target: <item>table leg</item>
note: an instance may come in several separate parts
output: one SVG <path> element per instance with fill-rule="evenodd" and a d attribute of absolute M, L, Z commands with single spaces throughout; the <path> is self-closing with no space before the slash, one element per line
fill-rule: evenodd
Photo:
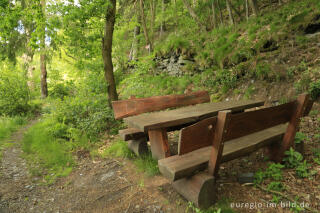
<path fill-rule="evenodd" d="M 169 148 L 167 132 L 166 129 L 159 129 L 155 130 L 149 130 L 148 133 L 151 147 L 152 157 L 155 159 L 162 159 L 170 156 L 170 152 Z"/>

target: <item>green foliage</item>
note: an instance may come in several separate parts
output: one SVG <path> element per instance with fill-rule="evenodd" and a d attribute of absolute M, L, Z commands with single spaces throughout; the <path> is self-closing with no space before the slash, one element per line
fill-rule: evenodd
<path fill-rule="evenodd" d="M 259 171 L 255 173 L 255 183 L 259 184 L 263 182 L 266 178 L 271 178 L 272 180 L 279 181 L 283 179 L 281 168 L 282 170 L 284 167 L 284 165 L 277 163 L 271 163 L 273 164 L 269 164 L 269 165 L 265 172 L 262 172 L 260 169 Z"/>
<path fill-rule="evenodd" d="M 306 160 L 305 160 L 297 166 L 295 170 L 298 177 L 303 178 L 309 177 L 310 173 L 309 172 L 310 165 L 308 164 Z"/>
<path fill-rule="evenodd" d="M 59 83 L 58 83 L 49 88 L 49 96 L 53 98 L 58 98 L 62 100 L 64 99 L 64 97 L 72 95 L 72 91 L 73 91 L 75 85 L 74 85 L 72 81 L 65 81 L 67 82 Z"/>
<path fill-rule="evenodd" d="M 132 160 L 136 166 L 138 170 L 138 171 L 146 173 L 146 175 L 150 176 L 154 176 L 158 174 L 159 174 L 158 162 L 152 158 L 151 152 L 144 155 L 137 157 L 128 147 L 127 142 L 120 140 L 117 141 L 115 141 L 106 149 L 105 149 L 102 155 L 104 157 L 110 156 L 113 157 L 117 157 L 128 158 Z"/>
<path fill-rule="evenodd" d="M 46 179 L 50 182 L 54 181 L 55 177 L 63 176 L 70 172 L 72 167 L 74 163 L 71 153 L 72 149 L 72 144 L 68 141 L 62 138 L 58 138 L 57 136 L 64 137 L 66 133 L 65 128 L 56 123 L 55 119 L 47 118 L 30 128 L 25 135 L 23 139 L 22 148 L 25 153 L 25 157 L 31 164 L 32 170 L 34 174 L 47 174 Z"/>
<path fill-rule="evenodd" d="M 5 142 L 12 134 L 14 132 L 21 126 L 25 124 L 27 121 L 28 120 L 24 117 L 20 117 L 18 116 L 16 117 L 0 117 L 0 159 L 1 161 L 2 152 L 9 144 Z"/>
<path fill-rule="evenodd" d="M 134 154 L 128 147 L 127 142 L 120 140 L 119 140 L 112 143 L 111 146 L 104 150 L 103 155 L 104 157 L 108 156 L 115 157 L 120 157 L 127 158 L 131 159 L 134 158 Z"/>
<path fill-rule="evenodd" d="M 30 98 L 30 94 L 29 90 L 25 76 L 23 76 L 22 72 L 17 71 L 15 66 L 8 63 L 2 63 L 0 66 L 1 71 L 0 74 L 0 115 L 23 115 L 28 113 L 31 108 L 29 104 Z"/>
<path fill-rule="evenodd" d="M 300 132 L 296 132 L 295 140 L 295 144 L 299 144 L 303 142 L 307 139 L 307 137 L 304 133 Z"/>
<path fill-rule="evenodd" d="M 311 95 L 311 98 L 314 100 L 318 99 L 320 96 L 320 81 L 315 81 L 317 82 L 313 82 L 310 84 L 310 88 L 309 91 Z"/>
<path fill-rule="evenodd" d="M 108 105 L 108 101 L 106 95 L 92 95 L 90 96 L 84 96 L 80 95 L 72 97 L 65 96 L 64 100 L 57 100 L 54 105 L 54 109 L 52 115 L 60 124 L 68 126 L 68 128 L 75 128 L 80 130 L 84 134 L 88 136 L 91 141 L 95 141 L 99 138 L 99 134 L 107 130 L 111 130 L 115 133 L 119 124 L 119 123 L 114 120 L 113 112 Z"/>
<path fill-rule="evenodd" d="M 156 75 L 152 74 L 154 65 L 153 62 L 143 61 L 141 62 L 134 62 L 134 72 L 128 75 L 124 80 L 120 82 L 119 89 L 120 94 L 124 99 L 128 98 L 132 95 L 135 95 L 137 97 L 148 97 L 157 95 L 176 94 L 176 93 L 180 94 L 184 92 L 188 85 L 193 83 L 197 83 L 196 78 L 191 78 L 188 76 L 183 76 L 179 77 L 171 76 L 164 74 Z"/>
<path fill-rule="evenodd" d="M 151 153 L 148 153 L 148 154 L 138 157 L 134 160 L 134 163 L 137 167 L 139 171 L 144 172 L 149 176 L 154 176 L 159 174 L 160 172 L 158 166 L 158 161 L 152 158 L 152 157 Z"/>
<path fill-rule="evenodd" d="M 12 134 L 12 132 L 16 131 L 18 128 L 26 123 L 27 119 L 24 117 L 16 116 L 18 117 L 0 117 L 0 141 L 2 141 L 7 138 Z"/>
<path fill-rule="evenodd" d="M 291 149 L 285 152 L 286 158 L 285 156 L 284 160 L 286 167 L 291 168 L 295 168 L 299 165 L 300 165 L 303 159 L 303 156 L 298 152 L 296 152 L 293 148 L 289 148 Z"/>
<path fill-rule="evenodd" d="M 294 151 L 291 147 L 290 150 L 285 152 L 286 157 L 284 159 L 285 162 L 287 167 L 290 168 L 295 168 L 296 173 L 298 177 L 303 178 L 309 177 L 309 176 L 313 174 L 309 171 L 310 165 L 311 164 L 308 164 L 306 160 L 303 160 L 303 156 L 298 152 Z"/>
<path fill-rule="evenodd" d="M 270 182 L 267 187 L 268 190 L 281 191 L 285 190 L 284 189 L 284 187 L 282 183 L 281 182 L 277 182 L 273 181 L 274 182 Z"/>

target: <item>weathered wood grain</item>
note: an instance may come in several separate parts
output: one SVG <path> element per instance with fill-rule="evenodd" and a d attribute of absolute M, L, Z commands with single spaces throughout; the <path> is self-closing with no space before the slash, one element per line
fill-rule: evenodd
<path fill-rule="evenodd" d="M 182 155 L 195 150 L 201 148 L 212 145 L 212 139 L 214 135 L 215 126 L 217 119 L 216 117 L 211 117 L 213 118 L 208 118 L 197 123 L 182 129 L 181 129 L 179 138 L 178 147 L 178 155 Z"/>
<path fill-rule="evenodd" d="M 196 172 L 200 170 L 205 170 L 208 166 L 208 162 L 211 154 L 212 146 L 208 146 L 188 153 L 184 155 L 178 155 L 172 156 L 168 158 L 162 159 L 158 161 L 159 168 L 161 173 L 170 180 L 173 181 L 186 177 L 193 175 Z M 276 142 L 280 141 L 284 134 L 286 129 L 287 124 L 283 124 L 274 127 L 239 138 L 229 141 L 225 142 L 221 160 L 221 163 L 235 159 L 239 157 L 247 155 L 260 148 Z"/>
<path fill-rule="evenodd" d="M 201 172 L 189 178 L 184 178 L 173 182 L 173 185 L 174 189 L 188 200 L 193 202 L 197 207 L 202 208 L 207 208 L 214 204 L 216 200 L 217 196 L 217 187 L 215 187 L 215 182 L 213 176 L 209 175 L 210 174 L 203 172 Z"/>
<path fill-rule="evenodd" d="M 218 113 L 218 114 L 214 136 L 212 139 L 212 146 L 208 167 L 208 173 L 213 176 L 217 176 L 222 156 L 222 151 L 223 153 L 225 139 L 227 134 L 227 129 L 229 128 L 231 112 L 230 110 L 228 111 L 222 111 Z"/>
<path fill-rule="evenodd" d="M 112 103 L 113 108 L 116 119 L 119 119 L 143 113 L 157 111 L 174 107 L 179 107 L 197 104 L 202 103 L 210 102 L 210 98 L 207 91 L 201 91 L 197 92 L 187 94 L 177 95 L 156 96 L 148 98 L 134 98 L 126 100 L 114 101 Z"/>
<path fill-rule="evenodd" d="M 154 159 L 162 159 L 170 156 L 170 152 L 169 148 L 167 132 L 166 129 L 159 129 L 157 130 L 152 130 L 148 131 L 149 138 L 150 140 L 150 144 L 151 148 L 152 156 Z"/>
<path fill-rule="evenodd" d="M 284 154 L 284 152 L 294 145 L 294 141 L 297 130 L 298 130 L 301 118 L 305 113 L 306 109 L 310 106 L 308 106 L 310 95 L 308 94 L 301 94 L 303 95 L 299 95 L 296 102 L 296 106 L 292 115 L 290 118 L 290 121 L 282 141 L 280 149 L 274 149 L 271 153 L 271 159 L 277 162 L 281 162 L 283 158 Z"/>
<path fill-rule="evenodd" d="M 237 138 L 256 132 L 260 131 L 267 128 L 281 124 L 286 123 L 290 120 L 294 112 L 296 104 L 296 100 L 292 102 L 288 103 L 277 106 L 247 112 L 236 114 L 230 116 L 230 124 L 226 131 L 227 131 L 225 139 L 227 141 L 232 139 Z"/>
<path fill-rule="evenodd" d="M 221 102 L 215 103 L 206 103 L 193 106 L 185 107 L 173 110 L 150 113 L 147 113 L 135 116 L 124 118 L 125 123 L 127 123 L 130 127 L 139 129 L 140 130 L 146 132 L 151 129 L 168 128 L 172 127 L 186 124 L 190 123 L 194 123 L 203 119 L 216 116 L 219 111 L 226 110 L 239 111 L 245 109 L 262 106 L 264 103 L 264 101 L 254 101 L 250 100 L 250 101 Z"/>

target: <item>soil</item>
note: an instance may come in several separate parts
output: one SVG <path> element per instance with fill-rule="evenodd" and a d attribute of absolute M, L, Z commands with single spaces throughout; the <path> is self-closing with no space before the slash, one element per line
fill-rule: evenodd
<path fill-rule="evenodd" d="M 188 206 L 188 202 L 175 191 L 168 180 L 161 176 L 147 177 L 144 173 L 138 172 L 134 164 L 130 160 L 117 158 L 97 159 L 93 160 L 87 153 L 77 153 L 78 160 L 77 165 L 69 176 L 58 179 L 54 184 L 48 185 L 38 177 L 31 176 L 28 170 L 26 162 L 21 156 L 20 142 L 25 131 L 37 121 L 33 121 L 14 134 L 10 140 L 14 145 L 4 151 L 0 171 L 0 213 L 23 212 L 41 213 L 46 212 L 89 212 L 122 212 L 126 213 L 137 212 L 193 212 Z M 234 212 L 291 212 L 289 208 L 280 205 L 287 205 L 287 201 L 283 199 L 277 206 L 268 206 L 273 197 L 272 194 L 252 186 L 238 184 L 237 175 L 266 169 L 270 162 L 265 160 L 265 153 L 261 150 L 248 156 L 225 163 L 221 165 L 220 176 L 217 182 L 219 201 L 226 201 L 228 206 L 233 205 Z M 283 183 L 287 189 L 281 193 L 292 198 L 299 196 L 299 203 L 303 202 L 320 212 L 320 166 L 313 162 L 312 169 L 318 172 L 311 178 L 300 179 L 295 174 L 294 170 L 285 169 L 283 173 L 284 178 Z M 312 162 L 312 149 L 320 147 L 320 142 L 313 137 L 317 132 L 320 126 L 317 120 L 320 116 L 320 114 L 304 118 L 301 127 L 301 131 L 307 134 L 308 138 L 305 144 L 305 157 L 308 162 Z M 177 133 L 170 134 L 170 139 L 176 141 Z M 316 104 L 314 108 L 319 110 L 320 106 Z"/>

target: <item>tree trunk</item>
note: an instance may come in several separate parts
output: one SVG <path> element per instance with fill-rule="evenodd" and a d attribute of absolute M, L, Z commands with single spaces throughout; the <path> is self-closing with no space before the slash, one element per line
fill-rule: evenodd
<path fill-rule="evenodd" d="M 160 32 L 160 38 L 161 38 L 164 31 L 165 25 L 165 21 L 162 19 L 164 19 L 165 7 L 165 0 L 162 0 L 161 5 L 162 16 L 161 17 Z"/>
<path fill-rule="evenodd" d="M 220 6 L 220 2 L 221 1 L 217 0 L 217 4 L 219 12 L 220 22 L 222 26 L 223 24 L 223 20 L 222 11 Z"/>
<path fill-rule="evenodd" d="M 44 53 L 43 52 L 40 56 L 40 61 L 41 77 L 41 96 L 42 98 L 46 98 L 48 95 L 47 82 L 47 78 L 46 61 L 46 54 Z"/>
<path fill-rule="evenodd" d="M 137 7 L 135 7 L 135 9 L 137 12 L 137 24 L 134 29 L 133 36 L 133 40 L 131 49 L 129 57 L 129 61 L 133 61 L 137 59 L 138 53 L 138 49 L 140 41 L 139 40 L 140 31 L 141 31 L 140 27 L 141 23 L 141 19 L 139 13 L 138 13 L 139 11 Z"/>
<path fill-rule="evenodd" d="M 258 16 L 258 10 L 257 1 L 255 0 L 249 0 L 250 5 L 252 9 L 254 16 Z"/>
<path fill-rule="evenodd" d="M 234 18 L 232 12 L 232 11 L 229 0 L 226 0 L 226 4 L 229 16 L 230 24 L 233 25 L 234 25 Z"/>
<path fill-rule="evenodd" d="M 249 9 L 248 0 L 245 0 L 245 4 L 246 16 L 247 22 L 249 19 Z"/>
<path fill-rule="evenodd" d="M 201 22 L 199 18 L 193 9 L 190 5 L 187 0 L 182 0 L 183 3 L 186 8 L 188 9 L 189 13 L 191 16 L 196 22 L 200 28 L 205 28 L 207 27 L 203 24 Z"/>
<path fill-rule="evenodd" d="M 154 26 L 156 14 L 156 0 L 151 0 L 150 3 L 151 17 L 150 24 L 151 40 L 154 41 Z"/>
<path fill-rule="evenodd" d="M 42 98 L 46 98 L 48 96 L 47 79 L 46 59 L 46 53 L 45 34 L 45 23 L 42 23 L 43 25 L 42 33 L 42 37 L 40 40 L 40 61 L 41 79 L 41 96 Z M 46 6 L 46 2 L 45 0 L 41 0 L 41 6 L 42 10 L 43 20 L 45 22 L 45 15 L 46 11 L 45 10 Z"/>
<path fill-rule="evenodd" d="M 112 54 L 112 48 L 113 34 L 115 21 L 116 7 L 116 0 L 110 0 L 111 2 L 111 6 L 108 6 L 106 13 L 105 19 L 106 19 L 105 23 L 104 36 L 102 40 L 102 52 L 103 60 L 104 64 L 105 78 L 108 84 L 108 89 L 109 103 L 111 107 L 111 101 L 115 101 L 118 100 L 118 95 L 116 89 L 116 85 L 113 71 Z"/>
<path fill-rule="evenodd" d="M 146 47 L 149 51 L 149 54 L 152 50 L 152 44 L 149 37 L 148 30 L 146 24 L 146 22 L 144 10 L 144 4 L 143 0 L 140 0 L 140 12 L 142 24 L 145 38 L 146 42 Z"/>
<path fill-rule="evenodd" d="M 215 5 L 215 1 L 213 2 L 212 3 L 212 22 L 213 28 L 216 28 L 217 26 L 216 11 Z"/>

